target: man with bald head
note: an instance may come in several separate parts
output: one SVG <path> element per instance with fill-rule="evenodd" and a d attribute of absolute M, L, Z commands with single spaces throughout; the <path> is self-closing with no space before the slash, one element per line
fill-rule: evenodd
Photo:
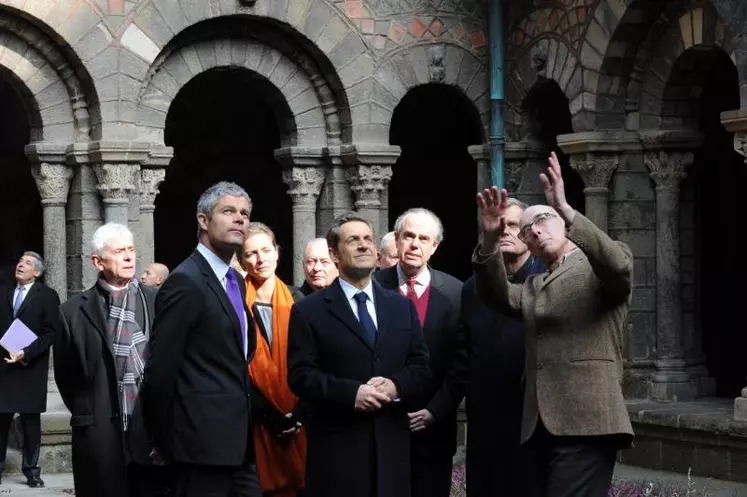
<path fill-rule="evenodd" d="M 304 270 L 305 280 L 299 289 L 302 294 L 306 296 L 316 291 L 327 287 L 337 278 L 338 274 L 337 268 L 330 256 L 326 238 L 317 238 L 308 242 L 304 251 Z"/>
<path fill-rule="evenodd" d="M 529 457 L 531 495 L 544 497 L 569 496 L 606 497 L 611 483 L 617 450 L 631 446 L 633 433 L 622 392 L 623 354 L 622 350 L 631 297 L 633 264 L 632 253 L 626 245 L 611 238 L 568 204 L 558 158 L 552 153 L 547 175 L 540 175 L 548 204 L 528 207 L 521 216 L 519 237 L 548 268 L 548 272 L 530 277 L 522 284 L 510 284 L 500 252 L 500 240 L 507 226 L 508 194 L 493 187 L 478 194 L 483 236 L 473 255 L 476 289 L 484 303 L 506 314 L 522 318 L 526 327 L 526 382 L 521 438 Z"/>
<path fill-rule="evenodd" d="M 155 288 L 160 288 L 160 287 L 169 275 L 169 271 L 168 267 L 160 263 L 150 263 L 140 277 L 140 281 L 143 285 Z"/>

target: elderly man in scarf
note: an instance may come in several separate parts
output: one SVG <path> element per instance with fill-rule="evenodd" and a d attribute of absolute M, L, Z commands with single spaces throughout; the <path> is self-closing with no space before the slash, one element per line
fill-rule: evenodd
<path fill-rule="evenodd" d="M 67 301 L 61 308 L 63 328 L 53 347 L 55 378 L 64 402 L 71 412 L 73 469 L 76 497 L 139 497 L 164 495 L 168 488 L 167 468 L 152 466 L 138 401 L 138 394 L 147 355 L 147 345 L 153 322 L 155 290 L 139 284 L 135 274 L 136 268 L 133 235 L 126 226 L 109 222 L 96 230 L 92 240 L 93 249 L 92 262 L 98 271 L 97 281 L 91 288 Z"/>

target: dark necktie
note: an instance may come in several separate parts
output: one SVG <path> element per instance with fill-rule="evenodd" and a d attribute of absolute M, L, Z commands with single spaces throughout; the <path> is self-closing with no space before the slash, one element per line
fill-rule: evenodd
<path fill-rule="evenodd" d="M 243 351 L 246 358 L 247 353 L 247 342 L 245 316 L 243 301 L 237 280 L 235 270 L 230 266 L 226 274 L 226 292 L 239 320 L 241 328 Z"/>
<path fill-rule="evenodd" d="M 358 305 L 358 314 L 359 320 L 365 331 L 370 343 L 375 344 L 376 338 L 377 330 L 372 318 L 368 311 L 366 303 L 368 298 L 367 294 L 363 292 L 359 292 L 354 297 Z"/>

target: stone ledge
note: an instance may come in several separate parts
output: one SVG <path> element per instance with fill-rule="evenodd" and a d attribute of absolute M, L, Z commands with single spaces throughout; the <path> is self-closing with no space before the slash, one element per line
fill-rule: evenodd
<path fill-rule="evenodd" d="M 626 403 L 631 418 L 631 422 L 666 427 L 704 432 L 714 435 L 742 438 L 747 444 L 747 422 L 733 420 L 733 400 L 729 399 L 713 398 L 693 401 L 667 404 L 647 401 L 630 401 Z"/>

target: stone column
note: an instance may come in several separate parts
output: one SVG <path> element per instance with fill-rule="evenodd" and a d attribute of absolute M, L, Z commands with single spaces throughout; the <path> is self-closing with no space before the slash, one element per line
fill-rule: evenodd
<path fill-rule="evenodd" d="M 734 150 L 745 158 L 745 165 L 747 165 L 747 109 L 742 109 L 733 111 L 721 112 L 721 121 L 728 132 L 734 133 Z M 734 406 L 734 419 L 738 421 L 747 421 L 747 386 L 741 390 L 741 395 L 735 399 Z"/>
<path fill-rule="evenodd" d="M 289 187 L 288 194 L 292 197 L 293 227 L 293 279 L 295 284 L 299 284 L 304 281 L 303 255 L 306 244 L 316 237 L 316 225 L 317 201 L 325 179 L 324 169 L 311 167 L 294 167 L 283 170 L 283 180 Z"/>
<path fill-rule="evenodd" d="M 141 269 L 143 269 L 149 264 L 155 262 L 154 215 L 155 207 L 154 203 L 159 191 L 160 184 L 165 180 L 166 170 L 162 168 L 141 168 L 140 173 L 138 189 L 139 193 L 139 200 L 140 242 L 136 248 L 140 256 Z"/>
<path fill-rule="evenodd" d="M 505 184 L 510 196 L 514 197 L 530 205 L 546 203 L 543 187 L 539 179 L 539 174 L 546 170 L 548 153 L 544 146 L 536 140 L 528 139 L 518 142 L 507 142 L 505 146 L 504 171 Z"/>
<path fill-rule="evenodd" d="M 468 153 L 472 156 L 476 163 L 477 171 L 476 178 L 477 176 L 476 193 L 492 186 L 492 182 L 490 166 L 490 145 L 474 145 L 469 147 L 468 148 Z M 508 190 L 511 196 L 514 192 L 515 188 L 509 188 L 509 174 L 505 174 L 505 178 L 506 182 L 505 186 Z M 505 165 L 505 160 L 504 163 L 504 171 L 508 169 Z"/>
<path fill-rule="evenodd" d="M 380 211 L 382 209 L 381 200 L 381 192 L 387 188 L 392 176 L 392 170 L 391 166 L 368 165 L 361 165 L 349 167 L 346 173 L 346 178 L 351 186 L 351 190 L 355 193 L 356 200 L 354 205 L 357 212 L 370 221 L 373 227 L 376 241 L 382 233 L 380 223 L 381 216 Z"/>
<path fill-rule="evenodd" d="M 679 265 L 680 259 L 679 214 L 679 190 L 681 181 L 686 175 L 685 170 L 693 161 L 692 151 L 664 150 L 644 152 L 644 161 L 656 185 L 656 272 L 657 294 L 657 348 L 655 364 L 656 371 L 652 375 L 652 397 L 658 401 L 680 401 L 695 398 L 696 390 L 686 369 L 683 340 L 681 278 Z"/>

